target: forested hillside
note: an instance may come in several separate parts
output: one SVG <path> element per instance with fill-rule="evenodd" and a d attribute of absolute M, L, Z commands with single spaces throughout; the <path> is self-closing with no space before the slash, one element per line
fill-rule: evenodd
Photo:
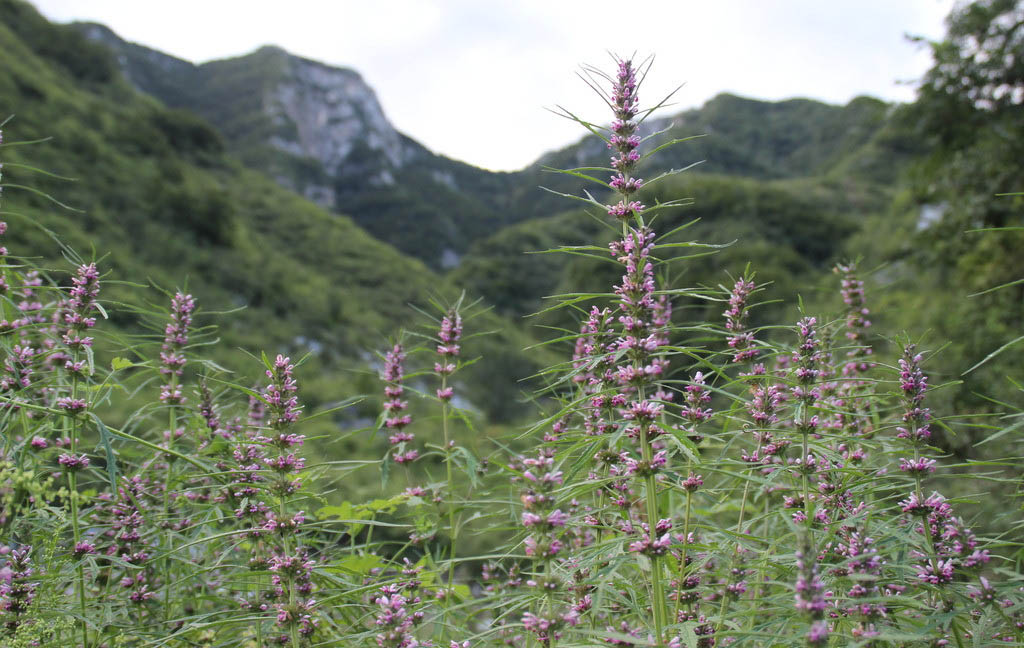
<path fill-rule="evenodd" d="M 3 0 L 0 27 L 0 112 L 12 116 L 3 127 L 6 142 L 46 140 L 38 145 L 5 148 L 5 211 L 10 214 L 6 245 L 12 255 L 40 257 L 59 274 L 66 264 L 52 232 L 84 258 L 97 253 L 100 267 L 114 280 L 105 297 L 138 303 L 138 290 L 115 282 L 150 282 L 169 291 L 180 286 L 193 292 L 206 312 L 233 311 L 230 315 L 203 319 L 219 326 L 226 348 L 277 349 L 297 354 L 314 353 L 308 367 L 320 385 L 308 394 L 317 402 L 336 400 L 361 378 L 346 367 L 362 368 L 389 336 L 416 314 L 408 305 L 426 306 L 428 298 L 452 299 L 459 293 L 423 264 L 368 234 L 347 216 L 329 212 L 283 188 L 263 174 L 245 167 L 227 153 L 223 136 L 198 115 L 165 106 L 128 85 L 108 48 L 89 42 L 76 28 L 48 24 L 26 2 Z M 489 381 L 500 380 L 516 392 L 518 379 L 530 371 L 518 351 L 528 344 L 515 327 L 489 316 L 478 323 L 480 329 L 502 331 L 479 344 L 507 359 L 509 373 L 490 373 L 469 398 L 492 413 L 506 416 L 516 409 L 515 402 L 490 398 Z M 140 321 L 120 312 L 115 323 L 125 332 L 139 329 Z M 18 163 L 47 171 L 38 174 Z M 158 292 L 147 300 L 163 301 Z"/>

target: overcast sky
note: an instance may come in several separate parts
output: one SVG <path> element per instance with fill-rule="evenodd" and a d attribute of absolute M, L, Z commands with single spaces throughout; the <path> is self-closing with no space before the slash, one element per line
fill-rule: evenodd
<path fill-rule="evenodd" d="M 45 15 L 55 21 L 90 20 L 105 23 L 124 38 L 196 62 L 240 55 L 271 43 L 305 57 L 356 69 L 374 89 L 394 126 L 438 153 L 491 169 L 519 169 L 549 150 L 574 142 L 582 133 L 579 127 L 544 110 L 559 103 L 596 122 L 608 121 L 602 102 L 574 76 L 581 62 L 608 66 L 608 51 L 657 55 L 640 99 L 651 102 L 684 81 L 676 110 L 699 105 L 722 91 L 762 99 L 808 97 L 841 104 L 862 93 L 894 101 L 912 100 L 914 82 L 930 65 L 927 50 L 904 39 L 907 33 L 939 39 L 953 0 L 665 0 L 661 1 L 551 0 L 174 0 L 32 0 Z"/>

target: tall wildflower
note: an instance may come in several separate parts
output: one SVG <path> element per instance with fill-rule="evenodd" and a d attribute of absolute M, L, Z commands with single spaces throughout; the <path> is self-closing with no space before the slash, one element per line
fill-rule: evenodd
<path fill-rule="evenodd" d="M 406 429 L 412 421 L 411 415 L 407 414 L 408 401 L 404 400 L 404 362 L 406 358 L 405 350 L 400 343 L 396 343 L 386 354 L 382 377 L 385 383 L 385 395 L 387 399 L 384 404 L 385 419 L 384 424 L 390 432 L 389 442 L 394 449 L 392 456 L 393 460 L 400 464 L 410 463 L 419 457 L 419 452 L 406 446 L 414 440 L 414 434 Z"/>
<path fill-rule="evenodd" d="M 865 332 L 872 324 L 868 317 L 870 312 L 866 304 L 864 282 L 857 277 L 857 267 L 855 263 L 848 264 L 837 264 L 835 271 L 842 275 L 841 284 L 841 295 L 847 311 L 845 321 L 846 330 L 845 335 L 852 347 L 847 353 L 847 361 L 842 370 L 843 376 L 854 376 L 866 372 L 871 366 L 869 360 L 874 351 L 865 342 Z"/>
<path fill-rule="evenodd" d="M 740 363 L 757 357 L 758 351 L 754 346 L 754 333 L 746 329 L 746 324 L 749 314 L 749 298 L 757 286 L 751 279 L 741 278 L 737 279 L 729 295 L 728 307 L 724 314 L 726 321 L 725 327 L 728 334 L 727 343 L 733 353 L 733 362 Z"/>
<path fill-rule="evenodd" d="M 297 474 L 305 467 L 305 461 L 295 453 L 295 449 L 303 444 L 305 436 L 291 432 L 301 413 L 297 394 L 298 386 L 293 374 L 294 368 L 289 358 L 279 354 L 266 371 L 269 382 L 264 393 L 269 415 L 268 428 L 265 436 L 258 439 L 272 448 L 262 460 L 273 476 L 269 484 L 269 490 L 278 497 L 278 511 L 268 511 L 260 531 L 271 538 L 275 548 L 269 559 L 268 569 L 272 572 L 272 583 L 275 600 L 276 622 L 280 632 L 273 640 L 298 648 L 303 641 L 307 642 L 318 626 L 315 614 L 316 602 L 313 596 L 312 571 L 315 565 L 308 552 L 300 543 L 299 531 L 305 519 L 304 511 L 288 512 L 290 499 L 302 486 Z"/>
<path fill-rule="evenodd" d="M 666 462 L 666 452 L 655 447 L 656 439 L 663 431 L 659 423 L 664 409 L 664 401 L 656 399 L 657 383 L 662 377 L 668 363 L 658 351 L 667 341 L 664 303 L 657 298 L 653 269 L 654 232 L 645 225 L 643 217 L 644 205 L 633 198 L 635 192 L 643 186 L 643 181 L 633 173 L 640 159 L 636 117 L 639 113 L 636 70 L 631 60 L 619 60 L 608 99 L 614 114 L 608 145 L 613 151 L 611 166 L 616 171 L 607 185 L 618 194 L 618 202 L 607 207 L 607 212 L 622 222 L 622 238 L 609 244 L 611 254 L 623 267 L 624 273 L 614 292 L 617 298 L 618 320 L 621 327 L 614 351 L 622 359 L 613 377 L 618 392 L 612 399 L 626 422 L 625 432 L 638 446 L 640 458 L 625 457 L 625 472 L 644 487 L 646 522 L 635 525 L 626 520 L 623 531 L 631 535 L 641 530 L 641 537 L 629 545 L 631 550 L 647 554 L 651 560 L 652 609 L 655 643 L 660 644 L 664 640 L 663 629 L 667 623 L 664 586 L 662 581 L 663 557 L 668 545 L 671 520 L 660 518 L 657 476 Z"/>
<path fill-rule="evenodd" d="M 456 549 L 458 531 L 455 515 L 456 508 L 453 469 L 455 442 L 451 437 L 450 423 L 451 401 L 454 395 L 454 388 L 448 381 L 457 369 L 461 348 L 460 344 L 463 331 L 463 322 L 458 305 L 449 309 L 442 318 L 438 334 L 438 342 L 436 349 L 439 359 L 435 363 L 434 370 L 441 382 L 435 393 L 441 403 L 444 461 L 446 470 L 448 527 L 449 537 L 448 589 L 454 587 Z M 444 594 L 445 602 L 452 601 L 451 592 L 447 590 Z M 444 608 L 447 615 L 448 606 Z"/>
<path fill-rule="evenodd" d="M 31 560 L 32 546 L 25 546 L 13 549 L 4 547 L 2 552 L 5 556 L 5 566 L 0 571 L 0 619 L 7 634 L 13 635 L 23 623 L 30 622 L 29 611 L 34 600 L 37 584 L 34 579 L 35 571 Z"/>
<path fill-rule="evenodd" d="M 104 573 L 104 578 L 112 580 L 120 570 L 121 577 L 117 582 L 132 604 L 143 605 L 155 596 L 152 570 L 148 565 L 152 550 L 148 539 L 147 518 L 152 516 L 149 503 L 160 495 L 160 487 L 141 475 L 129 477 L 122 478 L 115 493 L 103 493 L 98 498 L 100 505 L 96 511 L 96 521 L 106 529 L 98 539 L 99 547 L 82 547 L 83 553 L 98 553 L 111 560 L 110 566 Z"/>
<path fill-rule="evenodd" d="M 441 379 L 441 386 L 437 391 L 438 398 L 446 403 L 454 396 L 454 389 L 448 382 L 448 378 L 456 371 L 458 358 L 461 352 L 460 342 L 463 330 L 462 317 L 456 308 L 451 308 L 442 318 L 438 336 L 439 343 L 436 349 L 440 359 L 435 364 L 435 372 Z"/>
<path fill-rule="evenodd" d="M 164 380 L 159 397 L 160 401 L 169 406 L 168 411 L 169 424 L 165 434 L 165 446 L 169 451 L 178 437 L 185 433 L 178 425 L 178 407 L 185 402 L 180 382 L 187 360 L 184 352 L 189 340 L 189 335 L 196 304 L 191 295 L 178 292 L 171 298 L 170 319 L 164 327 L 164 338 L 159 355 L 160 365 L 159 371 Z M 171 517 L 172 490 L 175 477 L 174 456 L 168 451 L 164 474 L 162 518 L 167 530 L 165 537 L 166 550 L 171 553 L 174 543 L 169 522 Z M 166 618 L 171 614 L 170 587 L 168 581 L 165 585 L 164 613 Z M 165 580 L 170 581 L 171 557 L 169 553 L 164 562 L 164 570 Z"/>
<path fill-rule="evenodd" d="M 937 492 L 925 498 L 922 485 L 925 477 L 934 471 L 936 462 L 922 454 L 930 438 L 930 409 L 923 404 L 929 382 L 920 365 L 923 359 L 912 344 L 906 346 L 899 362 L 900 388 L 904 405 L 903 426 L 897 428 L 897 437 L 906 440 L 913 448 L 913 458 L 900 458 L 900 470 L 914 479 L 914 490 L 900 504 L 902 511 L 913 519 L 917 531 L 922 537 L 922 549 L 915 552 L 917 577 L 923 583 L 938 586 L 952 583 L 957 568 L 969 569 L 983 565 L 991 559 L 986 549 L 981 549 L 976 537 L 960 518 L 955 516 L 951 505 Z"/>
<path fill-rule="evenodd" d="M 841 370 L 842 378 L 839 382 L 834 402 L 838 426 L 851 436 L 869 436 L 873 432 L 869 400 L 867 392 L 869 384 L 861 378 L 875 365 L 872 361 L 873 349 L 867 339 L 867 333 L 872 324 L 868 318 L 870 312 L 867 306 L 863 281 L 858 278 L 856 263 L 838 264 L 833 270 L 841 275 L 840 288 L 842 300 L 846 308 L 845 333 L 849 348 Z"/>
<path fill-rule="evenodd" d="M 795 608 L 806 615 L 810 621 L 810 628 L 806 635 L 806 643 L 810 646 L 823 646 L 828 644 L 829 628 L 824 618 L 827 604 L 825 588 L 813 553 L 805 547 L 796 553 L 797 578 L 795 588 Z"/>
<path fill-rule="evenodd" d="M 814 412 L 816 402 L 822 397 L 817 383 L 822 373 L 821 366 L 823 355 L 820 349 L 821 342 L 817 335 L 817 320 L 813 317 L 805 317 L 798 322 L 799 340 L 798 348 L 793 355 L 794 366 L 792 372 L 796 383 L 792 390 L 792 394 L 797 404 L 796 418 L 794 425 L 802 440 L 801 455 L 794 463 L 802 484 L 799 500 L 794 500 L 789 506 L 798 510 L 792 515 L 796 522 L 808 522 L 814 516 L 809 488 L 810 475 L 816 470 L 816 460 L 809 450 L 809 438 L 818 430 L 819 418 Z"/>
<path fill-rule="evenodd" d="M 57 459 L 67 476 L 69 492 L 74 543 L 76 547 L 82 542 L 77 474 L 89 465 L 89 457 L 84 454 L 78 454 L 79 434 L 79 415 L 88 408 L 87 400 L 79 396 L 79 382 L 85 375 L 86 366 L 79 355 L 92 346 L 93 338 L 87 334 L 96 324 L 95 312 L 99 310 L 96 300 L 100 291 L 99 274 L 95 263 L 79 265 L 67 298 L 62 306 L 59 317 L 65 327 L 62 340 L 72 356 L 66 360 L 65 368 L 71 379 L 70 394 L 57 398 L 56 405 L 68 415 L 69 448 L 70 452 L 61 454 Z M 86 618 L 86 585 L 83 565 L 79 562 L 76 567 L 77 579 L 76 587 L 79 601 L 79 611 L 83 618 L 81 628 L 84 648 L 89 646 Z"/>
<path fill-rule="evenodd" d="M 80 351 L 93 345 L 93 338 L 84 334 L 95 326 L 96 320 L 94 313 L 97 309 L 96 300 L 100 291 L 99 274 L 95 263 L 81 265 L 72 280 L 73 285 L 69 292 L 69 297 L 64 306 L 62 319 L 66 329 L 62 339 L 65 345 L 73 351 Z"/>
<path fill-rule="evenodd" d="M 166 381 L 161 390 L 160 401 L 172 405 L 182 404 L 185 400 L 179 383 L 186 361 L 184 350 L 188 343 L 190 330 L 196 305 L 193 296 L 178 292 L 173 297 L 171 303 L 171 317 L 165 328 L 165 335 L 160 354 L 160 372 Z"/>
<path fill-rule="evenodd" d="M 875 546 L 875 540 L 861 527 L 844 524 L 839 532 L 839 541 L 834 551 L 844 561 L 832 572 L 837 576 L 849 578 L 850 586 L 846 593 L 848 602 L 843 612 L 859 621 L 852 631 L 855 639 L 870 639 L 878 635 L 875 623 L 884 618 L 888 612 L 887 607 L 879 601 L 881 590 L 879 583 L 882 573 L 883 560 Z"/>
<path fill-rule="evenodd" d="M 522 618 L 523 625 L 535 635 L 542 645 L 550 646 L 561 637 L 563 628 L 567 626 L 575 626 L 578 622 L 580 612 L 576 609 L 565 610 L 556 600 L 557 593 L 563 588 L 563 583 L 553 568 L 565 545 L 561 537 L 570 515 L 557 506 L 556 492 L 563 483 L 563 473 L 555 467 L 551 450 L 541 450 L 536 458 L 525 458 L 522 462 L 526 468 L 523 473 L 524 482 L 522 524 L 526 529 L 525 554 L 533 559 L 535 567 L 533 576 L 526 583 L 543 594 L 544 604 L 534 611 L 525 613 Z"/>

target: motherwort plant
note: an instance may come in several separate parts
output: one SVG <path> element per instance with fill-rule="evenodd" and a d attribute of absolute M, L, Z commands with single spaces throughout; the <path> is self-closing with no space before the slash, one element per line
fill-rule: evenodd
<path fill-rule="evenodd" d="M 437 300 L 438 314 L 416 344 L 411 328 L 381 354 L 382 401 L 353 414 L 342 411 L 360 398 L 299 401 L 299 386 L 324 358 L 296 362 L 298 337 L 243 379 L 202 354 L 212 343 L 192 294 L 176 292 L 146 337 L 137 322 L 153 323 L 152 310 L 120 303 L 131 284 L 100 275 L 121 264 L 88 262 L 62 247 L 70 263 L 18 257 L 20 229 L 0 225 L 0 646 L 102 648 L 424 647 L 473 648 L 579 646 L 830 646 L 893 647 L 1024 645 L 1024 606 L 1019 514 L 1020 460 L 971 462 L 942 451 L 943 437 L 966 423 L 993 431 L 985 450 L 1014 446 L 1021 416 L 945 418 L 940 391 L 924 373 L 933 353 L 876 334 L 868 304 L 870 273 L 839 264 L 839 300 L 807 299 L 786 326 L 770 320 L 761 304 L 777 302 L 771 278 L 747 268 L 719 287 L 678 288 L 679 272 L 721 246 L 679 240 L 687 200 L 666 200 L 655 154 L 672 143 L 653 131 L 637 95 L 651 62 L 616 58 L 610 75 L 588 66 L 583 73 L 611 112 L 607 128 L 567 115 L 601 138 L 611 154 L 607 165 L 565 170 L 565 177 L 594 183 L 603 194 L 577 196 L 610 233 L 596 244 L 561 249 L 604 264 L 603 289 L 564 297 L 547 322 L 560 333 L 548 346 L 566 345 L 564 362 L 537 374 L 550 383 L 532 398 L 547 415 L 524 431 L 481 419 L 463 389 L 488 359 L 475 357 L 476 303 Z M 972 514 L 993 486 L 1010 495 L 991 519 Z M 397 487 L 386 479 L 397 463 L 407 479 Z M 109 307 L 119 314 L 99 327 Z M 356 472 L 376 468 L 381 480 Z"/>

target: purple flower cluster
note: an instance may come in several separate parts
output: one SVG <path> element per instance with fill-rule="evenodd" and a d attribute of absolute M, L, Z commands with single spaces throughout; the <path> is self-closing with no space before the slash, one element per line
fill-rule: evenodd
<path fill-rule="evenodd" d="M 971 569 L 986 564 L 990 559 L 989 551 L 980 548 L 978 539 L 962 520 L 954 515 L 952 506 L 937 492 L 923 499 L 913 492 L 909 497 L 899 503 L 903 512 L 919 519 L 916 529 L 923 539 L 926 550 L 914 552 L 919 561 L 915 566 L 918 577 L 922 582 L 934 585 L 943 585 L 952 582 L 955 568 Z"/>
<path fill-rule="evenodd" d="M 905 407 L 903 418 L 904 427 L 897 428 L 897 437 L 910 440 L 913 445 L 917 446 L 928 441 L 931 435 L 929 425 L 931 417 L 930 410 L 922 405 L 928 386 L 927 379 L 920 366 L 923 356 L 916 353 L 916 345 L 907 345 L 904 350 L 903 357 L 899 360 L 900 388 Z"/>
<path fill-rule="evenodd" d="M 26 617 L 35 598 L 37 583 L 32 581 L 35 574 L 31 559 L 32 546 L 12 549 L 8 547 L 0 548 L 0 554 L 5 556 L 5 565 L 0 571 L 0 617 L 7 632 L 13 634 L 21 625 L 27 621 Z"/>
<path fill-rule="evenodd" d="M 72 280 L 73 285 L 69 292 L 69 298 L 65 301 L 61 319 L 67 327 L 62 339 L 65 345 L 72 350 L 78 350 L 92 346 L 94 338 L 82 335 L 87 331 L 95 326 L 96 320 L 92 313 L 97 309 L 96 299 L 100 291 L 99 274 L 95 263 L 81 265 L 77 270 L 76 276 Z"/>
<path fill-rule="evenodd" d="M 436 392 L 438 398 L 445 403 L 449 402 L 454 395 L 454 388 L 447 383 L 447 377 L 453 374 L 457 368 L 457 359 L 461 352 L 460 341 L 463 330 L 462 318 L 456 309 L 452 308 L 443 316 L 438 336 L 439 343 L 435 349 L 440 356 L 439 361 L 435 363 L 434 369 L 436 374 L 441 378 L 442 386 Z"/>
<path fill-rule="evenodd" d="M 32 378 L 34 371 L 34 358 L 37 352 L 33 347 L 26 345 L 14 344 L 3 365 L 3 373 L 0 377 L 0 393 L 7 397 L 12 397 L 12 393 L 30 388 L 32 384 Z M 6 402 L 5 407 L 9 407 L 12 405 Z"/>
<path fill-rule="evenodd" d="M 402 464 L 410 463 L 418 458 L 419 454 L 416 449 L 406 449 L 406 445 L 414 440 L 414 435 L 404 429 L 411 423 L 412 418 L 406 411 L 408 407 L 408 401 L 403 400 L 404 390 L 403 382 L 404 376 L 404 369 L 403 365 L 406 355 L 401 344 L 396 343 L 391 350 L 386 353 L 382 378 L 385 382 L 385 395 L 387 399 L 384 404 L 385 416 L 384 424 L 391 432 L 389 439 L 390 444 L 395 447 L 393 458 L 395 462 Z"/>
<path fill-rule="evenodd" d="M 864 284 L 856 275 L 856 263 L 836 265 L 835 271 L 842 274 L 841 287 L 842 299 L 847 308 L 846 321 L 846 337 L 854 348 L 847 352 L 848 361 L 842 371 L 843 375 L 850 377 L 868 371 L 872 366 L 868 359 L 873 353 L 872 348 L 864 343 L 864 333 L 866 329 L 871 327 L 871 322 L 867 318 L 870 312 L 866 305 Z"/>
<path fill-rule="evenodd" d="M 649 524 L 645 522 L 638 524 L 625 520 L 620 523 L 620 530 L 626 537 L 627 549 L 631 552 L 641 553 L 648 556 L 664 556 L 672 544 L 672 520 L 667 518 L 659 520 L 652 531 Z M 638 538 L 631 542 L 630 538 Z"/>
<path fill-rule="evenodd" d="M 291 551 L 287 551 L 282 548 L 271 555 L 267 569 L 272 573 L 271 581 L 275 598 L 276 622 L 282 633 L 271 639 L 283 645 L 289 643 L 292 631 L 304 638 L 310 637 L 320 625 L 315 615 L 316 601 L 311 595 L 313 591 L 312 574 L 315 563 L 304 548 L 299 547 Z M 301 513 L 283 524 L 278 519 L 274 530 L 278 533 L 295 533 L 303 518 Z"/>
<path fill-rule="evenodd" d="M 787 393 L 782 385 L 764 380 L 754 380 L 750 388 L 751 398 L 745 406 L 753 422 L 754 428 L 754 435 L 758 445 L 754 453 L 749 455 L 744 451 L 741 458 L 746 462 L 768 466 L 781 463 L 781 455 L 791 443 L 788 439 L 775 439 L 771 429 L 778 423 L 783 404 L 787 399 Z"/>
<path fill-rule="evenodd" d="M 173 405 L 182 404 L 185 400 L 178 382 L 183 372 L 186 361 L 184 350 L 188 343 L 190 329 L 196 304 L 192 296 L 178 292 L 173 297 L 171 303 L 171 320 L 166 324 L 164 341 L 160 351 L 161 373 L 167 381 L 162 387 L 160 397 L 161 402 Z"/>
<path fill-rule="evenodd" d="M 99 538 L 101 554 L 117 560 L 112 565 L 122 569 L 119 584 L 128 594 L 128 600 L 140 605 L 153 598 L 155 594 L 150 588 L 152 578 L 146 564 L 150 557 L 146 517 L 148 505 L 159 495 L 159 488 L 140 476 L 122 479 L 114 496 L 105 492 L 98 497 L 103 504 L 97 512 L 98 521 L 106 529 Z"/>
<path fill-rule="evenodd" d="M 559 538 L 562 529 L 568 520 L 568 515 L 557 508 L 553 493 L 562 485 L 563 472 L 554 469 L 554 460 L 548 451 L 541 451 L 537 458 L 523 458 L 522 463 L 526 468 L 523 473 L 523 478 L 526 489 L 521 497 L 523 504 L 522 523 L 529 533 L 525 541 L 525 554 L 541 561 L 548 560 L 557 556 L 564 546 Z"/>
<path fill-rule="evenodd" d="M 264 399 L 270 415 L 268 437 L 263 440 L 284 450 L 296 446 L 302 445 L 305 436 L 290 433 L 289 429 L 298 419 L 301 410 L 297 394 L 297 384 L 293 375 L 294 368 L 288 357 L 278 354 L 270 369 L 266 369 L 266 375 L 271 381 L 265 390 Z"/>
<path fill-rule="evenodd" d="M 853 632 L 859 638 L 872 636 L 877 633 L 874 624 L 876 620 L 886 616 L 888 611 L 885 605 L 878 601 L 882 593 L 879 584 L 882 573 L 883 560 L 875 546 L 874 539 L 855 527 L 844 525 L 840 530 L 839 541 L 832 549 L 842 563 L 830 572 L 837 576 L 849 578 L 851 584 L 845 595 L 851 601 L 846 605 L 844 610 L 847 615 L 857 618 L 859 625 Z"/>
<path fill-rule="evenodd" d="M 797 578 L 795 588 L 795 605 L 796 609 L 806 614 L 811 621 L 811 626 L 806 636 L 807 642 L 811 646 L 826 645 L 829 634 L 828 625 L 823 619 L 826 608 L 826 594 L 824 586 L 819 574 L 819 569 L 813 555 L 804 551 L 796 551 Z"/>
<path fill-rule="evenodd" d="M 85 455 L 61 454 L 58 459 L 58 464 L 62 466 L 67 472 L 76 472 L 85 469 L 90 463 L 89 458 Z"/>
<path fill-rule="evenodd" d="M 232 471 L 232 481 L 226 488 L 226 498 L 230 501 L 239 503 L 240 508 L 234 512 L 237 518 L 247 517 L 248 507 L 243 507 L 243 501 L 258 495 L 260 491 L 257 485 L 265 481 L 262 470 L 266 457 L 266 447 L 258 440 L 262 438 L 260 429 L 265 413 L 265 405 L 260 398 L 250 397 L 249 427 L 244 434 L 232 434 L 231 440 L 235 442 L 231 450 L 231 461 L 224 461 L 219 464 L 220 469 Z"/>
<path fill-rule="evenodd" d="M 713 414 L 713 410 L 705 406 L 711 401 L 711 393 L 705 386 L 706 378 L 702 372 L 697 372 L 691 379 L 691 383 L 684 388 L 685 398 L 680 410 L 680 416 L 685 423 L 681 426 L 677 426 L 696 444 L 704 439 L 698 432 L 699 425 L 709 420 Z"/>
<path fill-rule="evenodd" d="M 522 522 L 528 533 L 524 543 L 526 555 L 534 559 L 536 576 L 527 581 L 528 585 L 541 591 L 551 601 L 553 594 L 562 588 L 562 582 L 547 565 L 557 557 L 564 547 L 561 537 L 570 516 L 558 507 L 555 494 L 563 482 L 563 473 L 555 467 L 552 453 L 548 450 L 541 450 L 536 458 L 523 458 L 522 463 L 525 469 L 522 474 L 525 489 L 521 498 L 523 503 Z M 549 604 L 541 614 L 524 613 L 522 623 L 545 645 L 561 636 L 560 630 L 567 625 L 573 626 L 578 623 L 580 612 L 575 609 L 563 610 Z"/>
<path fill-rule="evenodd" d="M 615 291 L 619 298 L 618 306 L 622 314 L 617 318 L 623 329 L 615 344 L 615 349 L 624 359 L 615 372 L 615 377 L 621 391 L 617 399 L 623 401 L 625 417 L 634 422 L 626 431 L 630 437 L 652 439 L 662 432 L 654 422 L 664 406 L 641 396 L 650 385 L 662 377 L 668 364 L 667 360 L 658 354 L 659 349 L 667 343 L 665 324 L 654 321 L 656 317 L 665 311 L 654 297 L 655 286 L 650 255 L 653 248 L 654 233 L 646 228 L 630 229 L 622 240 L 613 242 L 610 246 L 612 253 L 625 267 L 626 272 Z M 634 395 L 634 400 L 630 401 L 628 395 Z"/>
<path fill-rule="evenodd" d="M 375 620 L 375 624 L 379 630 L 376 636 L 377 645 L 381 648 L 414 648 L 424 645 L 415 638 L 414 632 L 415 628 L 423 619 L 423 613 L 410 611 L 409 606 L 419 602 L 419 598 L 414 592 L 410 598 L 402 593 L 405 588 L 399 585 L 387 585 L 380 588 L 381 596 L 377 597 L 374 602 L 379 608 Z"/>
<path fill-rule="evenodd" d="M 643 185 L 643 181 L 631 175 L 641 156 L 636 150 L 640 143 L 640 137 L 636 134 L 637 124 L 633 121 L 638 113 L 638 107 L 636 70 L 630 60 L 619 61 L 617 74 L 613 81 L 611 100 L 615 118 L 611 126 L 611 136 L 608 140 L 608 147 L 616 152 L 611 159 L 611 165 L 616 171 L 608 185 L 623 196 L 618 203 L 607 207 L 608 214 L 622 220 L 627 220 L 640 214 L 645 207 L 638 201 L 630 200 L 630 196 Z"/>
<path fill-rule="evenodd" d="M 573 358 L 574 382 L 580 385 L 583 393 L 585 411 L 583 424 L 585 432 L 588 436 L 602 436 L 611 434 L 617 430 L 618 426 L 613 419 L 615 405 L 611 394 L 606 393 L 607 388 L 616 384 L 614 355 L 617 344 L 612 327 L 612 312 L 609 308 L 600 309 L 595 306 L 591 310 L 588 317 L 581 326 L 580 334 L 576 341 Z"/>
<path fill-rule="evenodd" d="M 253 440 L 276 450 L 276 454 L 262 451 L 257 444 L 242 444 L 235 450 L 235 457 L 245 477 L 235 495 L 259 492 L 254 485 L 258 482 L 256 467 L 260 463 L 273 474 L 268 488 L 280 501 L 279 512 L 273 512 L 262 502 L 254 503 L 252 499 L 243 499 L 235 517 L 250 520 L 252 535 L 266 535 L 275 539 L 274 547 L 265 567 L 271 572 L 276 622 L 280 634 L 270 639 L 282 644 L 288 643 L 292 637 L 309 638 L 320 624 L 315 616 L 316 600 L 311 596 L 313 591 L 312 574 L 315 564 L 304 547 L 299 544 L 298 533 L 306 517 L 302 511 L 291 515 L 286 513 L 287 499 L 301 488 L 301 482 L 295 475 L 305 467 L 305 460 L 293 451 L 304 443 L 305 436 L 290 431 L 300 415 L 297 382 L 294 377 L 294 368 L 289 358 L 279 354 L 266 372 L 269 383 L 264 390 L 264 400 L 269 417 L 265 435 L 256 435 Z"/>
<path fill-rule="evenodd" d="M 748 299 L 757 287 L 754 282 L 740 277 L 735 283 L 730 293 L 728 309 L 723 313 L 726 320 L 725 327 L 729 334 L 727 344 L 733 352 L 733 362 L 741 362 L 755 358 L 758 353 L 758 349 L 754 347 L 754 334 L 746 329 L 746 323 L 749 313 Z"/>
<path fill-rule="evenodd" d="M 461 316 L 455 309 L 451 309 L 442 319 L 438 336 L 440 343 L 437 349 L 437 353 L 450 359 L 458 356 L 461 350 L 459 344 L 463 330 L 463 325 Z M 452 373 L 450 371 L 437 373 Z"/>
<path fill-rule="evenodd" d="M 816 400 L 820 394 L 812 394 L 806 387 L 815 383 L 823 373 L 821 367 L 824 354 L 820 350 L 821 342 L 817 336 L 817 319 L 813 317 L 804 317 L 797 324 L 799 335 L 799 343 L 796 351 L 793 355 L 792 360 L 795 364 L 794 375 L 800 387 L 793 391 L 798 398 Z"/>

